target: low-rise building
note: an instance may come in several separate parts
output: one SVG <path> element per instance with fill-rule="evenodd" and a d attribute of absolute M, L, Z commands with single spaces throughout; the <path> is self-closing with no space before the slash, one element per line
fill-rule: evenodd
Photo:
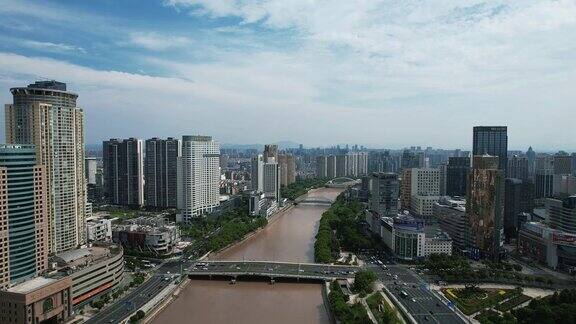
<path fill-rule="evenodd" d="M 109 219 L 97 217 L 94 216 L 87 219 L 86 227 L 87 233 L 87 238 L 89 242 L 101 241 L 102 242 L 111 242 L 112 236 L 112 221 Z"/>
<path fill-rule="evenodd" d="M 422 219 L 426 221 L 430 221 L 433 215 L 434 208 L 434 204 L 438 202 L 440 198 L 439 196 L 429 196 L 413 195 L 411 198 L 411 213 L 417 217 Z"/>
<path fill-rule="evenodd" d="M 57 275 L 70 277 L 72 285 L 72 305 L 75 306 L 91 298 L 114 288 L 122 281 L 124 270 L 123 248 L 117 244 L 98 243 L 85 248 L 70 250 L 56 254 L 50 259 L 50 271 L 48 276 L 53 276 Z"/>
<path fill-rule="evenodd" d="M 381 218 L 380 235 L 385 243 L 394 253 L 397 258 L 404 260 L 415 260 L 425 258 L 434 253 L 444 253 L 450 255 L 452 254 L 452 240 L 449 235 L 444 232 L 436 226 L 425 225 L 423 221 L 415 218 L 408 214 L 404 214 L 393 218 L 387 217 Z"/>
<path fill-rule="evenodd" d="M 148 252 L 157 255 L 165 255 L 174 253 L 176 246 L 180 240 L 180 233 L 179 229 L 174 223 L 168 222 L 162 217 L 139 217 L 139 218 L 128 220 L 126 224 L 115 225 L 112 230 L 112 241 L 119 244 L 127 248 L 137 250 L 141 252 Z"/>
<path fill-rule="evenodd" d="M 249 211 L 250 215 L 255 216 L 259 216 L 268 218 L 279 210 L 279 206 L 278 200 L 271 197 L 267 197 L 264 193 L 260 192 L 254 192 L 250 194 L 249 201 Z"/>
<path fill-rule="evenodd" d="M 6 290 L 0 291 L 0 323 L 28 324 L 45 323 L 63 323 L 67 321 L 72 313 L 72 281 L 70 277 L 56 278 L 37 277 L 23 282 Z"/>

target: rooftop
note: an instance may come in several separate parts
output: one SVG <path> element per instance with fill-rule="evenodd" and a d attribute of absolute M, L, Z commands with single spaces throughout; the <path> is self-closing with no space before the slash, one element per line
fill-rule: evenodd
<path fill-rule="evenodd" d="M 58 281 L 58 280 L 53 278 L 39 277 L 34 278 L 21 283 L 8 289 L 8 292 L 24 294 L 31 292 Z"/>

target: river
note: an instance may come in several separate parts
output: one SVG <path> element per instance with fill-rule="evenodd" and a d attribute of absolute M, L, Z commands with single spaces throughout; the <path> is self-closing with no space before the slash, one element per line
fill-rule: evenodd
<path fill-rule="evenodd" d="M 238 282 L 234 286 L 225 281 L 199 281 L 193 280 L 181 293 L 179 297 L 161 312 L 154 320 L 153 324 L 184 323 L 245 324 L 272 323 L 329 323 L 328 316 L 324 307 L 322 296 L 322 288 L 320 284 L 277 283 L 273 285 L 263 282 Z M 328 206 L 298 205 L 280 215 L 265 228 L 249 239 L 213 257 L 220 260 L 270 260 L 300 262 L 314 262 L 314 238 L 321 215 Z M 342 189 L 328 188 L 320 188 L 307 193 L 311 197 L 323 197 L 334 200 Z"/>

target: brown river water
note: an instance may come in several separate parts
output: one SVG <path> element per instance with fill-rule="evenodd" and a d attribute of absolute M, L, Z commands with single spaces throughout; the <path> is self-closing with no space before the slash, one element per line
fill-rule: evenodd
<path fill-rule="evenodd" d="M 273 285 L 263 282 L 238 282 L 234 286 L 225 281 L 202 281 L 192 280 L 176 300 L 169 305 L 153 320 L 153 324 L 186 323 L 228 324 L 291 323 L 330 323 L 324 306 L 322 296 L 322 286 L 318 284 L 300 283 L 277 283 Z M 264 229 L 249 239 L 212 258 L 222 260 L 263 260 L 301 262 L 313 262 L 314 256 L 313 247 L 319 219 L 328 206 L 297 205 L 277 218 Z M 308 195 L 312 197 L 323 197 L 334 199 L 342 190 L 328 187 L 311 191 Z"/>

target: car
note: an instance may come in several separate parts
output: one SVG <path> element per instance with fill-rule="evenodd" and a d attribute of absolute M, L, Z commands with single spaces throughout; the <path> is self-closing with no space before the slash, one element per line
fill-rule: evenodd
<path fill-rule="evenodd" d="M 428 316 L 424 316 L 424 320 L 426 321 L 430 320 L 428 318 Z"/>
<path fill-rule="evenodd" d="M 410 299 L 413 300 L 411 301 L 415 303 L 416 302 L 415 298 Z"/>
<path fill-rule="evenodd" d="M 434 315 L 434 312 L 431 310 L 428 312 L 432 315 Z"/>
<path fill-rule="evenodd" d="M 436 303 L 437 308 L 438 307 L 441 307 L 441 304 L 440 303 Z"/>

